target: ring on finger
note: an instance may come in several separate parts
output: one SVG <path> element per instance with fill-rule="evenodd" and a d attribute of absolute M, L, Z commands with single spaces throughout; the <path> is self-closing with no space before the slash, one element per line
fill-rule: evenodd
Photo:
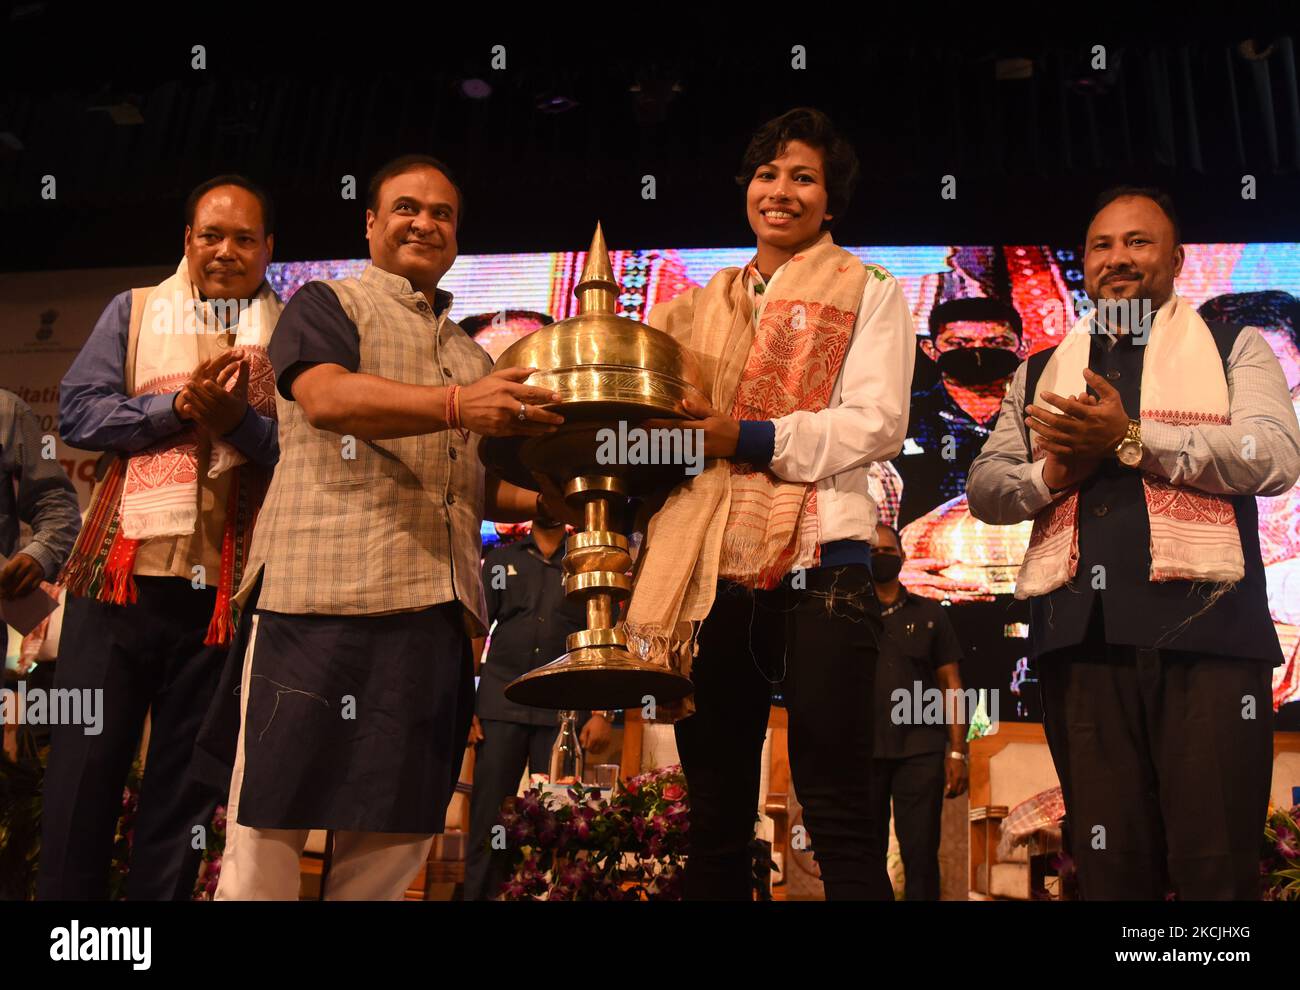
<path fill-rule="evenodd" d="M 526 403 L 521 402 L 519 407 L 518 418 L 520 421 L 524 421 L 527 419 L 526 410 Z"/>

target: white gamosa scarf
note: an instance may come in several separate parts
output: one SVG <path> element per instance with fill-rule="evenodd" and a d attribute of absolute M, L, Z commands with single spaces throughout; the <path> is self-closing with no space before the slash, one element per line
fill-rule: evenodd
<path fill-rule="evenodd" d="M 1141 378 L 1139 418 L 1177 425 L 1229 424 L 1228 387 L 1220 355 L 1210 330 L 1192 306 L 1175 296 L 1158 311 L 1147 339 Z M 1150 581 L 1211 581 L 1225 590 L 1244 576 L 1244 561 L 1232 503 L 1228 497 L 1177 485 L 1149 472 L 1142 475 L 1150 532 Z M 1037 513 L 1028 548 L 1018 575 L 1015 596 L 1020 599 L 1047 594 L 1074 578 L 1078 563 L 1078 487 Z M 1047 362 L 1031 401 L 1052 409 L 1041 397 L 1044 392 L 1074 396 L 1087 387 L 1082 373 L 1089 361 L 1091 314 L 1078 321 Z M 1034 461 L 1046 456 L 1031 429 Z"/>

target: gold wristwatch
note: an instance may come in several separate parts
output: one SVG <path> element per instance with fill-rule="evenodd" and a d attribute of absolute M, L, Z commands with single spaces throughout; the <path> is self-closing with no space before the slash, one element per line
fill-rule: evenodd
<path fill-rule="evenodd" d="M 1130 419 L 1125 436 L 1116 447 L 1114 453 L 1120 463 L 1128 467 L 1135 468 L 1141 463 L 1143 452 L 1139 420 Z"/>

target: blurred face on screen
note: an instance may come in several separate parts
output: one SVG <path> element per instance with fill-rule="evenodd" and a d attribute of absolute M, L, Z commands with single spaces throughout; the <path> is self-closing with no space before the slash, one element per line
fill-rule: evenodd
<path fill-rule="evenodd" d="M 922 350 L 930 359 L 937 362 L 943 374 L 963 384 L 986 384 L 1006 377 L 1014 372 L 1019 362 L 1018 352 L 1020 340 L 1014 328 L 1007 322 L 958 320 L 946 323 L 941 327 L 934 341 L 923 339 L 919 342 Z"/>
<path fill-rule="evenodd" d="M 1289 388 L 1293 393 L 1300 388 L 1300 350 L 1295 332 L 1285 325 L 1276 327 L 1258 326 L 1260 333 L 1266 340 L 1282 367 Z"/>
<path fill-rule="evenodd" d="M 746 195 L 747 217 L 760 245 L 767 245 L 790 255 L 817 240 L 820 235 L 823 220 L 831 218 L 826 211 L 828 201 L 822 152 L 800 141 L 796 140 L 788 142 L 777 158 L 758 167 L 748 185 Z"/>
<path fill-rule="evenodd" d="M 185 252 L 190 279 L 206 299 L 248 299 L 253 297 L 261 284 L 272 255 L 273 237 L 266 234 L 260 201 L 254 194 L 240 186 L 218 186 L 202 196 L 195 206 L 193 223 L 185 229 Z"/>
<path fill-rule="evenodd" d="M 377 208 L 366 211 L 366 231 L 372 262 L 378 268 L 407 278 L 418 291 L 431 292 L 454 263 L 458 250 L 456 231 L 459 203 L 455 188 L 441 172 L 428 166 L 420 166 L 384 180 L 379 190 Z"/>
<path fill-rule="evenodd" d="M 1106 300 L 1147 300 L 1153 313 L 1170 298 L 1174 290 L 1174 279 L 1180 274 L 1184 259 L 1183 248 L 1175 240 L 1172 222 L 1152 199 L 1140 196 L 1118 198 L 1100 211 L 1089 226 L 1086 238 L 1084 264 L 1084 289 L 1090 300 L 1099 305 Z"/>

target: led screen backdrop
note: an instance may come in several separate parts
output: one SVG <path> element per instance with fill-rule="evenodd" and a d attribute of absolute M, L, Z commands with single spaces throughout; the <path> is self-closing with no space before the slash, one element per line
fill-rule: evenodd
<path fill-rule="evenodd" d="M 965 470 L 993 426 L 1002 384 L 969 386 L 939 376 L 929 323 L 933 307 L 952 298 L 993 297 L 1013 306 L 1024 325 L 1015 350 L 1020 358 L 1053 342 L 1051 317 L 1082 298 L 1081 254 L 1076 246 L 1015 245 L 1011 246 L 912 246 L 848 248 L 862 260 L 886 267 L 899 282 L 911 306 L 919 343 L 909 440 L 894 463 L 873 468 L 879 503 L 900 523 L 909 561 L 902 580 L 912 591 L 945 601 L 968 654 L 963 673 L 969 686 L 1009 689 L 1015 711 L 1002 705 L 1001 718 L 1039 718 L 1032 693 L 1022 687 L 1033 676 L 1022 659 L 1028 611 L 1011 597 L 1015 573 L 1028 538 L 1028 526 L 989 527 L 969 516 L 963 495 Z M 1300 243 L 1190 244 L 1178 289 L 1183 297 L 1222 318 L 1261 327 L 1282 364 L 1294 396 L 1300 403 Z M 454 294 L 453 319 L 485 324 L 475 337 L 495 357 L 531 325 L 511 318 L 487 322 L 490 315 L 522 310 L 562 319 L 575 313 L 574 289 L 586 252 L 461 256 L 441 285 Z M 1274 705 L 1300 700 L 1300 490 L 1260 501 L 1261 539 L 1272 610 L 1288 661 L 1274 677 Z M 747 263 L 752 249 L 657 249 L 612 251 L 611 260 L 623 291 L 618 300 L 620 315 L 643 320 L 653 306 L 707 280 L 720 268 Z M 285 301 L 306 281 L 359 274 L 364 260 L 276 263 L 269 277 Z M 955 437 L 956 449 L 944 457 L 939 441 Z M 489 524 L 484 539 L 498 536 Z"/>

